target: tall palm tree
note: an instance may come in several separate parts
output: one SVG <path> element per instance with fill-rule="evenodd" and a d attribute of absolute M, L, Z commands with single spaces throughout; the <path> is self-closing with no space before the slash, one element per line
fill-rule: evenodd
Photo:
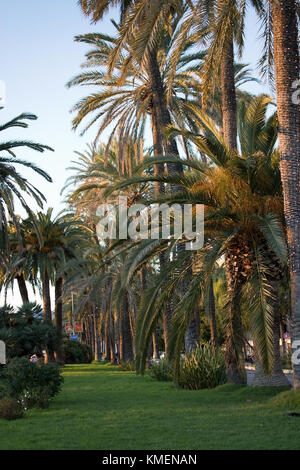
<path fill-rule="evenodd" d="M 293 102 L 294 83 L 299 79 L 299 49 L 298 22 L 299 0 L 270 0 L 270 8 L 272 16 L 275 72 L 279 130 L 280 165 L 283 188 L 285 213 L 288 239 L 290 264 L 292 322 L 292 339 L 300 341 L 300 216 L 300 197 L 298 189 L 300 177 L 300 113 L 299 104 Z M 300 388 L 300 365 L 293 364 L 294 380 L 294 388 Z"/>
<path fill-rule="evenodd" d="M 43 307 L 45 319 L 48 323 L 52 323 L 52 316 L 50 286 L 51 283 L 55 285 L 55 320 L 57 332 L 57 343 L 56 354 L 58 362 L 62 362 L 62 291 L 63 279 L 65 271 L 66 260 L 75 256 L 76 250 L 80 245 L 84 233 L 81 222 L 71 214 L 61 213 L 53 218 L 53 209 L 49 208 L 46 213 L 40 212 L 36 216 L 39 234 L 41 238 L 41 244 L 34 226 L 30 218 L 23 221 L 23 231 L 25 250 L 24 254 L 26 271 L 30 273 L 29 278 L 33 280 L 39 275 L 42 283 L 42 289 Z M 48 351 L 48 360 L 54 360 L 53 351 Z"/>

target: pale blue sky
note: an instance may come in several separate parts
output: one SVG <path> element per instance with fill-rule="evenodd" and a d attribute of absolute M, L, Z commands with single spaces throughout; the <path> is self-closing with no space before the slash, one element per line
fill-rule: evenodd
<path fill-rule="evenodd" d="M 69 165 L 75 150 L 84 150 L 87 142 L 91 141 L 95 135 L 93 131 L 82 138 L 71 130 L 71 118 L 70 109 L 75 102 L 84 95 L 84 90 L 74 88 L 70 90 L 65 87 L 66 82 L 74 75 L 78 73 L 87 48 L 73 41 L 75 35 L 97 30 L 100 26 L 91 26 L 89 22 L 82 14 L 75 0 L 15 0 L 11 2 L 2 2 L 1 9 L 0 36 L 1 51 L 0 56 L 0 79 L 6 83 L 6 96 L 5 109 L 0 112 L 0 121 L 5 121 L 24 111 L 38 115 L 38 121 L 30 122 L 27 130 L 17 129 L 5 134 L 11 138 L 26 138 L 46 144 L 54 148 L 55 152 L 42 155 L 24 151 L 18 153 L 36 162 L 49 172 L 54 181 L 52 184 L 44 182 L 41 178 L 34 175 L 33 179 L 47 197 L 48 205 L 58 208 L 61 198 L 59 194 L 67 175 L 66 169 Z M 101 25 L 102 32 L 113 31 L 108 17 Z"/>
<path fill-rule="evenodd" d="M 39 117 L 38 121 L 31 122 L 28 130 L 17 129 L 6 133 L 6 139 L 20 139 L 24 138 L 46 144 L 54 148 L 56 153 L 47 152 L 44 156 L 31 151 L 19 151 L 18 155 L 34 161 L 49 172 L 54 181 L 52 184 L 45 182 L 39 177 L 25 171 L 25 175 L 31 175 L 31 181 L 41 189 L 47 198 L 47 204 L 54 207 L 56 212 L 62 209 L 60 192 L 69 173 L 66 169 L 74 157 L 74 151 L 84 151 L 87 143 L 92 141 L 96 131 L 96 127 L 83 137 L 71 130 L 71 115 L 69 111 L 74 103 L 86 94 L 87 89 L 77 88 L 68 89 L 64 86 L 70 78 L 79 72 L 87 47 L 72 40 L 75 35 L 96 31 L 107 33 L 114 31 L 110 22 L 113 12 L 97 25 L 90 25 L 89 21 L 82 14 L 77 4 L 77 0 L 15 0 L 11 2 L 1 2 L 0 39 L 0 79 L 6 83 L 6 98 L 5 109 L 0 112 L 0 122 L 6 121 L 24 111 L 34 113 Z M 256 40 L 258 28 L 256 16 L 250 11 L 247 20 L 245 54 L 242 61 L 249 63 L 255 69 L 260 50 Z M 266 89 L 255 84 L 250 87 L 252 92 L 261 92 Z"/>

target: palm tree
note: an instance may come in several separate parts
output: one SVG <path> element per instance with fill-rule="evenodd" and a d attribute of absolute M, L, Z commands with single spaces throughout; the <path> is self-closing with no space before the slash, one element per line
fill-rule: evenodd
<path fill-rule="evenodd" d="M 53 209 L 49 208 L 46 213 L 40 212 L 36 216 L 38 229 L 41 239 L 41 244 L 34 226 L 30 218 L 23 221 L 23 229 L 25 249 L 25 270 L 30 273 L 29 279 L 34 280 L 39 273 L 42 284 L 42 289 L 43 307 L 45 319 L 48 323 L 52 323 L 51 297 L 50 292 L 50 283 L 55 284 L 55 318 L 57 333 L 57 343 L 56 354 L 58 362 L 62 362 L 62 289 L 66 260 L 75 256 L 75 252 L 83 238 L 83 230 L 82 225 L 79 220 L 73 217 L 72 214 L 62 213 L 53 218 Z M 49 351 L 48 360 L 54 360 L 53 351 Z"/>
<path fill-rule="evenodd" d="M 295 0 L 270 0 L 270 10 L 272 15 L 275 70 L 279 131 L 280 164 L 284 198 L 285 216 L 286 220 L 289 251 L 291 287 L 292 333 L 292 340 L 300 340 L 300 309 L 299 305 L 300 291 L 300 224 L 299 207 L 300 207 L 298 186 L 300 177 L 299 166 L 300 144 L 300 114 L 299 105 L 293 102 L 292 96 L 294 91 L 293 86 L 299 78 L 299 53 L 298 30 L 298 20 L 299 2 Z M 294 380 L 294 388 L 300 388 L 300 365 L 293 364 Z"/>
<path fill-rule="evenodd" d="M 48 174 L 33 163 L 17 158 L 14 150 L 20 147 L 26 147 L 38 152 L 42 153 L 46 150 L 54 151 L 50 147 L 37 143 L 25 140 L 16 141 L 16 140 L 0 142 L 0 202 L 1 228 L 6 244 L 8 248 L 8 218 L 11 218 L 17 229 L 18 236 L 19 234 L 18 223 L 15 211 L 15 199 L 17 199 L 30 217 L 34 220 L 34 215 L 26 199 L 26 195 L 32 197 L 41 208 L 45 199 L 42 193 L 25 178 L 20 175 L 17 169 L 18 166 L 29 168 L 50 182 L 52 181 Z M 27 120 L 37 120 L 36 116 L 32 114 L 23 113 L 4 124 L 0 125 L 0 132 L 16 127 L 28 128 Z M 19 235 L 19 243 L 22 239 Z"/>

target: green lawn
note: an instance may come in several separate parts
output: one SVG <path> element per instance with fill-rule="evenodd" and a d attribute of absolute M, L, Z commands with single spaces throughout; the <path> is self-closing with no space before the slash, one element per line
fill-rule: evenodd
<path fill-rule="evenodd" d="M 65 381 L 63 390 L 50 406 L 49 410 L 30 410 L 23 419 L 11 422 L 0 420 L 0 449 L 89 449 L 102 450 L 175 449 L 300 449 L 300 418 L 287 416 L 289 408 L 271 406 L 270 399 L 280 391 L 271 388 L 265 389 L 225 385 L 214 390 L 192 391 L 176 390 L 171 383 L 157 382 L 149 377 L 137 377 L 133 372 L 123 372 L 114 366 L 94 364 L 67 366 L 64 370 Z"/>

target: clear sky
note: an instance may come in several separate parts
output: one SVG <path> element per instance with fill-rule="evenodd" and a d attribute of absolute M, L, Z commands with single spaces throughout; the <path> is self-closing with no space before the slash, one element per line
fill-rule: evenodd
<path fill-rule="evenodd" d="M 70 173 L 66 170 L 74 156 L 74 151 L 84 151 L 87 143 L 92 141 L 96 131 L 96 127 L 83 137 L 72 131 L 70 109 L 77 100 L 86 95 L 87 90 L 79 87 L 68 89 L 64 86 L 68 80 L 79 72 L 87 47 L 72 41 L 75 35 L 96 31 L 107 33 L 114 31 L 109 19 L 116 14 L 113 10 L 99 25 L 92 25 L 82 14 L 77 4 L 77 0 L 15 0 L 7 2 L 1 1 L 0 38 L 0 80 L 6 83 L 6 97 L 5 108 L 0 113 L 0 122 L 6 121 L 22 112 L 30 112 L 37 115 L 39 119 L 29 123 L 30 127 L 26 130 L 18 128 L 2 134 L 1 139 L 6 135 L 5 139 L 30 139 L 50 146 L 56 149 L 54 153 L 48 152 L 42 155 L 32 151 L 18 151 L 19 156 L 37 163 L 49 173 L 53 179 L 53 183 L 47 183 L 38 176 L 26 171 L 21 170 L 46 196 L 48 206 L 54 207 L 56 212 L 62 209 L 60 191 Z M 249 11 L 246 26 L 246 42 L 243 60 L 255 70 L 260 50 L 256 39 L 258 33 L 257 20 L 254 14 Z M 265 87 L 253 84 L 247 88 L 254 92 L 266 91 Z"/>

